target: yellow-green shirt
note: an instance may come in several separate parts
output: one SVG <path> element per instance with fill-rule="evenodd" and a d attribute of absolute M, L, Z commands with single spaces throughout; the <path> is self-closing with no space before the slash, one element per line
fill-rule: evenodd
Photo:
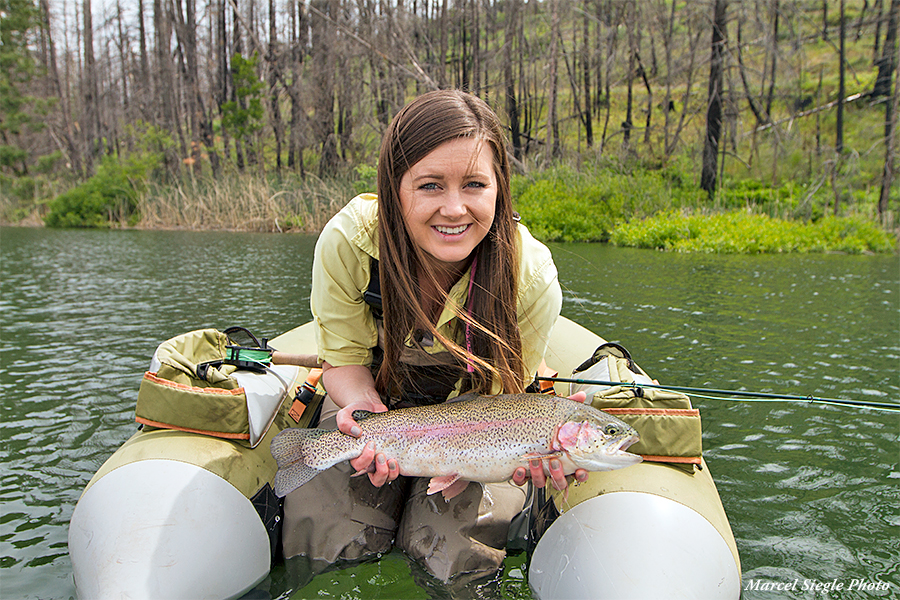
<path fill-rule="evenodd" d="M 318 358 L 334 366 L 371 365 L 372 349 L 377 345 L 378 337 L 375 319 L 363 296 L 369 285 L 372 258 L 379 259 L 378 238 L 377 197 L 373 194 L 364 194 L 354 198 L 328 222 L 317 241 L 314 258 L 310 304 L 315 323 Z M 544 356 L 551 331 L 561 310 L 562 296 L 556 268 L 548 248 L 533 238 L 525 227 L 518 224 L 519 271 L 517 313 L 523 347 L 523 360 L 529 374 L 534 374 Z M 449 301 L 465 307 L 470 274 L 468 270 L 450 290 Z M 453 310 L 445 306 L 437 324 L 438 331 L 451 339 L 456 317 Z M 430 353 L 445 351 L 436 340 L 434 345 L 425 349 Z"/>

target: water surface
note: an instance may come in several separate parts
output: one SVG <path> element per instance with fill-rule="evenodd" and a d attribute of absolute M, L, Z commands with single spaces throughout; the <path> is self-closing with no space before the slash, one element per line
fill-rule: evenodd
<path fill-rule="evenodd" d="M 133 411 L 140 379 L 157 344 L 190 329 L 242 325 L 269 338 L 308 320 L 309 273 L 315 239 L 310 236 L 227 233 L 80 231 L 4 228 L 0 232 L 0 389 L 0 496 L 0 597 L 66 599 L 75 596 L 66 544 L 68 521 L 83 487 L 102 462 L 134 431 Z M 553 245 L 565 293 L 564 314 L 606 338 L 624 344 L 647 372 L 665 384 L 900 402 L 900 259 L 896 256 L 721 256 L 668 254 L 591 245 Z M 797 403 L 739 403 L 693 397 L 703 416 L 704 452 L 731 522 L 742 558 L 745 598 L 900 598 L 900 414 Z M 424 598 L 450 595 L 394 553 L 377 563 L 319 576 L 307 585 L 280 566 L 263 586 L 272 597 L 359 598 Z M 523 556 L 509 558 L 502 578 L 466 593 L 483 597 L 529 598 Z M 775 593 L 761 588 L 759 582 L 795 583 L 795 591 Z"/>

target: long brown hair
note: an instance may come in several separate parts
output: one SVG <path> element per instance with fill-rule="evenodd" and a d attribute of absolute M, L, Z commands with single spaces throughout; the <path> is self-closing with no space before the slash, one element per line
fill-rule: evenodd
<path fill-rule="evenodd" d="M 499 381 L 505 393 L 522 392 L 525 377 L 520 333 L 517 320 L 518 260 L 516 225 L 510 190 L 510 170 L 502 127 L 496 115 L 483 100 L 462 91 L 442 90 L 424 94 L 405 106 L 394 118 L 383 138 L 378 168 L 380 280 L 384 311 L 384 358 L 376 378 L 376 386 L 381 394 L 397 394 L 403 377 L 399 359 L 407 338 L 415 330 L 426 329 L 464 365 L 472 365 L 473 371 L 463 387 L 481 393 L 490 393 L 494 380 Z M 436 285 L 435 274 L 425 267 L 423 252 L 413 243 L 406 226 L 400 199 L 400 179 L 411 167 L 443 143 L 460 138 L 473 138 L 487 144 L 492 151 L 497 190 L 495 216 L 488 233 L 473 252 L 477 262 L 467 308 L 456 307 L 461 323 L 469 323 L 471 353 L 459 343 L 440 334 L 420 306 L 418 276 L 430 276 Z M 458 340 L 463 334 L 464 324 L 454 335 Z"/>

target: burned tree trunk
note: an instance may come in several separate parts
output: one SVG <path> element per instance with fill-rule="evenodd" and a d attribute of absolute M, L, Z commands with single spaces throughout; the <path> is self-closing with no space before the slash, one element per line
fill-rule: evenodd
<path fill-rule="evenodd" d="M 723 65 L 724 47 L 726 39 L 726 22 L 727 0 L 715 0 L 711 49 L 710 72 L 708 90 L 708 102 L 706 120 L 706 133 L 703 153 L 701 179 L 701 188 L 708 193 L 711 198 L 714 194 L 717 182 L 717 168 L 719 144 L 721 139 L 724 72 Z"/>

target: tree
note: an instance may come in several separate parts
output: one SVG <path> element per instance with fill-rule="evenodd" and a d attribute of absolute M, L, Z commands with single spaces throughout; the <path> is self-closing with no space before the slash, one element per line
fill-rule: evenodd
<path fill-rule="evenodd" d="M 724 71 L 723 65 L 724 47 L 726 40 L 726 26 L 727 0 L 715 0 L 712 31 L 710 67 L 706 120 L 706 133 L 703 151 L 701 179 L 700 187 L 712 197 L 715 191 L 717 180 L 718 151 L 721 138 Z"/>
<path fill-rule="evenodd" d="M 884 221 L 888 212 L 888 203 L 894 179 L 895 163 L 895 155 L 897 151 L 897 120 L 900 109 L 900 61 L 897 56 L 898 50 L 895 36 L 891 43 L 892 47 L 891 52 L 893 56 L 892 61 L 895 66 L 893 93 L 892 97 L 885 105 L 885 120 L 884 124 L 885 134 L 885 159 L 882 174 L 881 188 L 877 208 L 879 217 Z M 897 2 L 892 2 L 892 12 L 896 9 Z M 890 79 L 888 85 L 890 90 Z M 884 49 L 887 50 L 887 43 Z"/>
<path fill-rule="evenodd" d="M 262 93 L 266 83 L 260 81 L 256 73 L 258 58 L 256 52 L 251 58 L 246 59 L 239 53 L 232 57 L 232 72 L 234 80 L 234 88 L 235 100 L 223 103 L 222 110 L 222 126 L 238 141 L 250 142 L 255 135 L 264 127 L 264 111 L 262 101 Z M 253 147 L 252 143 L 247 147 Z"/>
<path fill-rule="evenodd" d="M 897 54 L 896 50 L 897 40 L 897 31 L 900 20 L 900 0 L 892 0 L 889 9 L 887 27 L 882 53 L 876 63 L 878 72 L 872 92 L 872 97 L 885 97 L 890 96 L 891 84 L 891 78 L 897 62 Z M 876 36 L 879 34 L 876 29 Z"/>
<path fill-rule="evenodd" d="M 36 120 L 27 110 L 33 98 L 22 90 L 32 79 L 36 64 L 27 50 L 27 40 L 29 34 L 36 24 L 38 14 L 34 5 L 28 0 L 0 0 L 0 14 L 4 14 L 4 20 L 0 29 L 0 168 L 4 172 L 18 175 L 28 173 L 28 153 L 19 142 L 19 136 L 23 128 L 31 125 Z"/>

